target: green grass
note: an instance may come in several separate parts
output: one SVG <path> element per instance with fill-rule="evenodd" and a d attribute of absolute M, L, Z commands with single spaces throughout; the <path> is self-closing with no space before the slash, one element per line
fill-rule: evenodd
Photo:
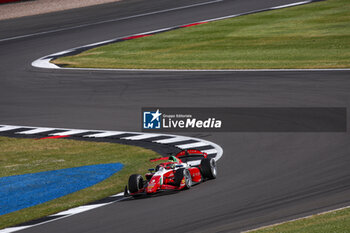
<path fill-rule="evenodd" d="M 213 22 L 146 37 L 95 48 L 74 56 L 60 58 L 54 61 L 55 64 L 62 64 L 68 67 L 116 68 L 187 69 L 242 69 L 285 68 L 350 68 L 350 0 L 330 0 L 311 4 L 266 12 Z"/>
<path fill-rule="evenodd" d="M 117 193 L 123 191 L 128 179 L 129 175 L 133 173 L 145 173 L 149 167 L 154 167 L 153 163 L 149 162 L 150 159 L 159 157 L 159 155 L 153 151 L 134 146 L 129 146 L 112 143 L 91 142 L 63 139 L 49 139 L 45 140 L 23 139 L 0 137 L 0 177 L 54 170 L 89 165 L 119 162 L 124 165 L 123 169 L 104 181 L 93 186 L 54 200 L 32 207 L 24 209 L 0 216 L 0 229 L 42 217 L 91 202 Z"/>
<path fill-rule="evenodd" d="M 257 233 L 350 233 L 350 208 L 341 210 L 335 211 L 329 213 L 317 215 L 307 218 L 299 220 L 288 222 L 278 225 L 268 227 L 256 230 L 250 231 L 248 232 Z"/>

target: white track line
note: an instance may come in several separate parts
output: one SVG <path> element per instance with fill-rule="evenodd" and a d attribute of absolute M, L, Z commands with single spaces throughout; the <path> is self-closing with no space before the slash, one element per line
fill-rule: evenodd
<path fill-rule="evenodd" d="M 309 3 L 311 1 L 301 1 L 303 2 L 298 2 L 284 5 L 273 7 L 270 8 L 272 9 L 280 9 L 289 7 L 301 5 Z"/>
<path fill-rule="evenodd" d="M 310 215 L 307 216 L 294 219 L 285 221 L 278 223 L 270 225 L 264 226 L 257 228 L 241 232 L 242 233 L 248 233 L 254 231 L 263 229 L 280 225 L 286 223 L 294 222 L 300 220 L 307 219 L 312 217 L 329 213 L 350 208 L 350 206 L 347 206 L 343 207 L 335 209 L 322 212 Z"/>
<path fill-rule="evenodd" d="M 99 204 L 89 205 L 81 206 L 67 210 L 68 211 L 63 211 L 56 214 L 50 215 L 51 216 L 69 215 L 71 215 L 76 214 L 90 210 L 107 205 L 109 203 L 101 203 L 103 204 Z"/>
<path fill-rule="evenodd" d="M 0 128 L 0 132 L 8 131 L 16 129 L 21 128 L 20 126 L 3 126 Z"/>
<path fill-rule="evenodd" d="M 119 21 L 130 19 L 134 18 L 147 16 L 157 14 L 173 11 L 189 8 L 216 3 L 224 0 L 212 0 L 214 1 L 210 1 L 202 3 L 193 4 L 185 6 L 178 7 L 162 10 L 147 13 L 130 16 L 114 19 L 101 21 L 93 23 L 83 24 L 81 25 L 64 28 L 46 31 L 35 33 L 18 36 L 14 36 L 14 37 L 0 39 L 0 42 L 8 41 L 12 40 L 25 38 L 34 36 L 41 35 L 58 32 L 74 29 L 90 26 Z"/>
<path fill-rule="evenodd" d="M 313 72 L 336 71 L 350 71 L 350 68 L 336 68 L 314 69 L 262 69 L 226 69 L 222 70 L 216 69 L 205 69 L 201 70 L 189 69 L 115 69 L 109 68 L 111 69 L 105 68 L 63 68 L 49 62 L 49 64 L 52 64 L 46 67 L 38 66 L 40 59 L 38 59 L 32 63 L 32 66 L 39 68 L 50 68 L 66 70 L 70 70 L 91 71 L 114 71 L 137 72 L 307 72 L 305 71 Z"/>
<path fill-rule="evenodd" d="M 111 136 L 120 134 L 129 133 L 138 134 L 137 136 L 125 137 L 124 140 L 141 140 L 153 137 L 162 136 L 168 136 L 173 138 L 154 141 L 156 142 L 165 144 L 175 142 L 179 142 L 189 140 L 196 140 L 199 142 L 180 145 L 183 147 L 190 147 L 206 145 L 210 145 L 215 149 L 206 150 L 207 154 L 216 153 L 215 160 L 217 160 L 221 158 L 223 152 L 222 148 L 218 145 L 209 141 L 204 140 L 196 138 L 175 135 L 134 132 L 112 131 L 91 130 L 75 129 L 50 128 L 44 127 L 23 126 L 5 125 L 0 125 L 0 131 L 5 132 L 5 131 L 14 130 L 22 128 L 28 128 L 28 130 L 20 132 L 23 134 L 33 134 L 46 132 L 52 130 L 65 130 L 65 132 L 57 133 L 51 135 L 72 135 L 80 133 L 89 132 L 97 132 L 94 134 L 85 135 L 82 137 L 95 137 L 99 138 Z M 1 230 L 0 229 L 0 233 L 9 233 L 40 225 L 50 222 L 65 218 L 76 214 L 90 210 L 113 203 L 123 200 L 124 198 L 107 203 L 104 203 L 92 205 L 86 205 L 74 208 L 51 215 L 49 216 L 62 216 L 55 219 L 50 220 L 33 225 L 24 226 L 18 227 L 12 227 Z M 119 193 L 112 196 L 111 197 L 123 196 L 123 193 Z"/>
<path fill-rule="evenodd" d="M 189 140 L 189 138 L 188 137 L 178 136 L 176 137 L 167 139 L 163 139 L 155 141 L 154 142 L 162 144 L 168 144 L 177 142 Z"/>
<path fill-rule="evenodd" d="M 207 155 L 212 154 L 216 154 L 217 153 L 216 149 L 210 149 L 208 150 L 202 150 L 202 152 L 209 154 Z"/>
<path fill-rule="evenodd" d="M 24 134 L 28 135 L 33 134 L 41 133 L 56 130 L 53 128 L 35 128 L 37 129 L 33 129 L 26 131 L 19 132 L 16 134 Z"/>
<path fill-rule="evenodd" d="M 110 40 L 104 41 L 82 46 L 53 54 L 40 58 L 32 62 L 32 66 L 39 68 L 59 69 L 70 70 L 93 71 L 112 71 L 141 72 L 299 72 L 312 71 L 310 72 L 319 71 L 350 71 L 350 68 L 318 69 L 223 69 L 225 70 L 209 69 L 202 70 L 196 69 L 123 69 L 101 68 L 63 68 L 56 65 L 50 62 L 52 59 L 48 57 L 66 54 L 77 49 L 97 45 L 104 44 L 112 41 L 117 39 L 121 39 L 127 37 L 139 35 L 150 34 L 157 32 L 165 31 L 172 28 L 162 28 L 156 30 L 135 34 Z M 203 21 L 195 22 L 193 23 L 200 23 L 216 21 L 246 15 L 246 14 L 257 13 L 260 11 L 274 10 L 307 4 L 312 2 L 312 0 L 307 0 L 273 7 L 237 14 L 204 20 Z M 219 1 L 215 1 L 206 3 L 207 4 L 213 3 Z M 173 28 L 182 26 L 184 25 L 178 25 Z M 178 9 L 184 9 L 182 8 L 175 8 Z"/>
<path fill-rule="evenodd" d="M 33 226 L 22 226 L 18 227 L 14 227 L 6 228 L 2 230 L 0 230 L 0 233 L 10 233 L 26 229 L 31 227 Z"/>
<path fill-rule="evenodd" d="M 111 196 L 110 197 L 124 196 L 124 193 L 122 192 Z"/>
<path fill-rule="evenodd" d="M 67 130 L 69 131 L 62 132 L 51 134 L 50 135 L 54 136 L 58 136 L 71 135 L 78 134 L 82 133 L 89 132 L 88 130 Z"/>
<path fill-rule="evenodd" d="M 60 67 L 50 62 L 51 60 L 52 59 L 45 58 L 42 58 L 38 59 L 33 62 L 32 61 L 32 66 L 37 67 L 39 67 L 44 68 L 42 67 L 53 69 L 59 69 Z"/>
<path fill-rule="evenodd" d="M 209 145 L 203 142 L 196 142 L 194 143 L 185 144 L 181 145 L 178 145 L 176 146 L 182 149 L 194 148 L 198 147 L 207 146 Z"/>
<path fill-rule="evenodd" d="M 167 136 L 172 137 L 172 138 L 153 141 L 153 142 L 163 144 L 167 144 L 184 141 L 191 140 L 196 140 L 204 143 L 211 146 L 217 151 L 217 155 L 215 156 L 215 160 L 219 160 L 222 156 L 223 152 L 223 149 L 218 145 L 212 142 L 205 140 L 197 138 L 168 134 L 162 134 L 163 136 Z M 57 128 L 53 128 L 56 130 L 63 130 L 67 132 L 72 130 L 76 131 L 77 130 L 87 132 L 97 132 L 94 134 L 85 135 L 82 137 L 93 137 L 100 138 L 110 136 L 123 134 L 128 133 L 140 135 L 145 134 L 149 135 L 150 133 L 133 132 L 127 131 L 113 131 L 95 130 L 77 129 Z M 11 125 L 0 125 L 0 132 L 8 131 L 21 128 L 28 128 L 28 130 L 30 130 L 42 128 L 47 128 L 45 127 L 21 126 Z M 65 135 L 67 134 L 62 134 Z"/>
<path fill-rule="evenodd" d="M 169 143 L 185 141 L 190 140 L 195 140 L 199 142 L 194 143 L 184 144 L 180 147 L 187 148 L 199 146 L 211 146 L 215 149 L 210 149 L 203 152 L 210 154 L 216 153 L 215 160 L 219 160 L 224 152 L 221 147 L 215 143 L 197 138 L 182 136 L 166 134 L 158 134 L 150 133 L 118 131 L 89 130 L 83 129 L 70 129 L 56 128 L 40 127 L 26 126 L 4 125 L 0 125 L 0 132 L 4 132 L 17 129 L 24 128 L 28 128 L 28 130 L 19 132 L 17 133 L 26 134 L 37 134 L 46 132 L 52 130 L 64 130 L 64 132 L 52 134 L 49 135 L 72 135 L 80 133 L 91 132 L 95 132 L 95 133 L 81 136 L 84 137 L 97 138 L 101 138 L 121 134 L 130 133 L 139 135 L 122 138 L 122 139 L 127 140 L 141 140 L 154 137 L 161 136 L 167 136 L 172 138 L 154 141 L 154 143 L 158 143 L 165 144 Z M 12 227 L 0 230 L 0 233 L 11 233 L 28 228 L 40 225 L 50 222 L 69 217 L 73 215 L 117 202 L 126 199 L 121 197 L 121 199 L 105 203 L 90 205 L 85 205 L 57 213 L 49 216 L 55 216 L 57 218 L 32 225 L 16 227 Z M 114 197 L 123 196 L 125 193 L 119 193 L 109 197 Z M 193 166 L 199 163 L 194 161 Z M 16 132 L 13 134 L 17 134 Z"/>
<path fill-rule="evenodd" d="M 57 216 L 64 215 L 61 217 L 57 218 L 43 222 L 37 224 L 31 225 L 26 226 L 14 227 L 7 228 L 0 230 L 0 233 L 10 233 L 33 227 L 45 224 L 51 222 L 55 221 L 72 216 L 73 215 L 93 209 L 103 206 L 108 205 L 125 199 L 121 199 L 107 203 L 100 204 L 94 205 L 93 204 L 94 208 L 90 208 L 86 206 L 80 206 L 83 207 L 87 207 L 78 209 L 80 207 L 69 209 L 71 210 L 63 211 L 58 213 L 50 216 Z M 116 196 L 124 193 L 120 193 L 115 195 L 113 196 Z M 63 213 L 68 213 L 70 211 L 70 214 L 65 214 Z"/>
<path fill-rule="evenodd" d="M 119 134 L 123 134 L 126 132 L 118 131 L 105 131 L 107 132 L 98 133 L 89 135 L 85 135 L 82 137 L 101 138 L 110 136 L 121 135 Z"/>
<path fill-rule="evenodd" d="M 126 137 L 120 139 L 129 140 L 140 140 L 147 139 L 155 137 L 162 136 L 161 134 L 141 134 L 141 135 Z"/>

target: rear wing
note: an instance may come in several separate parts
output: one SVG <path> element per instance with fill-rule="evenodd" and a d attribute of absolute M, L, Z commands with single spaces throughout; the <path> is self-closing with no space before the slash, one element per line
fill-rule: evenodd
<path fill-rule="evenodd" d="M 176 157 L 180 159 L 180 160 L 184 162 L 196 160 L 200 160 L 204 158 L 207 158 L 207 153 L 201 151 L 196 149 L 188 149 L 180 151 L 177 155 L 176 153 L 175 157 Z M 160 158 L 152 159 L 149 161 L 153 162 L 165 160 L 169 160 L 169 157 L 162 157 Z"/>
<path fill-rule="evenodd" d="M 201 152 L 200 150 L 194 149 L 187 149 L 185 150 L 184 150 L 178 153 L 175 157 L 182 159 L 184 157 L 192 157 L 196 156 L 196 157 L 200 156 L 204 156 L 202 157 L 207 158 L 207 153 Z"/>

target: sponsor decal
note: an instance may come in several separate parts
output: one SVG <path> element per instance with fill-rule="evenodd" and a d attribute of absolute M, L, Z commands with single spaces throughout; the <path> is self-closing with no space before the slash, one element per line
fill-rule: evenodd
<path fill-rule="evenodd" d="M 193 176 L 196 177 L 200 176 L 200 173 L 198 171 L 197 173 L 193 173 Z"/>

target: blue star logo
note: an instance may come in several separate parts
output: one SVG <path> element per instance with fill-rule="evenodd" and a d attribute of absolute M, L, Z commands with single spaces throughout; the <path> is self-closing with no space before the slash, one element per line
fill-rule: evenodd
<path fill-rule="evenodd" d="M 161 117 L 162 113 L 159 112 L 159 109 L 156 109 L 158 110 L 154 112 L 148 111 L 143 112 L 143 128 L 146 129 L 160 129 L 161 127 Z"/>

